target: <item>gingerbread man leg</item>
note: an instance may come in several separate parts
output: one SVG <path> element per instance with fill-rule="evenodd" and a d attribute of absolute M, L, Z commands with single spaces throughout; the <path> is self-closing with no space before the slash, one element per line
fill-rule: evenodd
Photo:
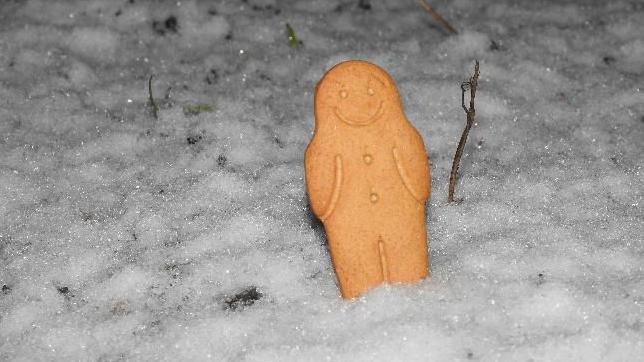
<path fill-rule="evenodd" d="M 413 212 L 405 217 L 406 223 L 399 220 L 392 220 L 394 223 L 390 225 L 385 221 L 383 225 L 382 243 L 386 260 L 386 268 L 388 272 L 388 277 L 386 281 L 392 283 L 407 283 L 417 281 L 427 276 L 428 270 L 427 236 L 425 226 L 425 213 L 422 210 Z"/>
<path fill-rule="evenodd" d="M 340 227 L 336 225 L 327 228 L 329 247 L 338 279 L 342 296 L 346 298 L 352 298 L 383 282 L 383 271 L 380 262 L 381 249 L 378 241 L 379 237 L 377 232 L 365 225 L 359 226 L 354 224 L 347 227 Z"/>

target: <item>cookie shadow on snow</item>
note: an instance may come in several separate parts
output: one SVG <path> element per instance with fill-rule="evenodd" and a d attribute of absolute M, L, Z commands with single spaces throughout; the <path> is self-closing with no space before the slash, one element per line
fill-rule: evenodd
<path fill-rule="evenodd" d="M 307 197 L 306 214 L 309 221 L 309 225 L 314 232 L 316 236 L 320 238 L 321 244 L 328 248 L 328 244 L 326 234 L 324 227 L 322 223 L 313 212 L 311 206 L 310 201 Z"/>

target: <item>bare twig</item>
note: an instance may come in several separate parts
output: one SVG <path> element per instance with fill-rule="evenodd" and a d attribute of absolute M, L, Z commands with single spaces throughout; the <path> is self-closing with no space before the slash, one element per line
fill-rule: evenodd
<path fill-rule="evenodd" d="M 438 22 L 442 25 L 450 32 L 453 34 L 457 34 L 458 33 L 456 29 L 448 22 L 425 0 L 418 0 L 418 2 L 424 9 L 426 11 Z"/>
<path fill-rule="evenodd" d="M 154 99 L 152 91 L 152 80 L 154 76 L 152 73 L 149 78 L 148 84 L 149 96 L 149 100 L 150 106 L 152 110 L 152 113 L 155 119 L 158 120 L 158 107 Z"/>
<path fill-rule="evenodd" d="M 474 122 L 475 116 L 475 97 L 478 84 L 479 72 L 479 61 L 476 59 L 474 74 L 469 80 L 461 84 L 462 96 L 462 107 L 466 114 L 466 119 L 467 119 L 465 128 L 462 133 L 453 161 L 450 176 L 448 196 L 448 203 L 454 202 L 454 192 L 460 160 L 462 156 L 469 132 Z M 470 90 L 470 96 L 469 109 L 465 103 L 465 94 L 468 89 Z"/>

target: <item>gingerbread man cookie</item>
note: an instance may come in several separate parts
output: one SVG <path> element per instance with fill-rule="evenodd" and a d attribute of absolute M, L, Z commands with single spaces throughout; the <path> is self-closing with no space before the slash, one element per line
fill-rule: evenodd
<path fill-rule="evenodd" d="M 425 203 L 430 193 L 431 182 L 428 159 L 422 138 L 404 114 L 400 97 L 393 79 L 383 69 L 367 61 L 349 60 L 336 65 L 325 74 L 316 87 L 315 96 L 315 133 L 305 153 L 306 184 L 312 210 L 323 223 L 327 234 L 331 255 L 343 298 L 352 298 L 381 283 L 414 282 L 428 275 L 428 261 L 425 210 Z"/>

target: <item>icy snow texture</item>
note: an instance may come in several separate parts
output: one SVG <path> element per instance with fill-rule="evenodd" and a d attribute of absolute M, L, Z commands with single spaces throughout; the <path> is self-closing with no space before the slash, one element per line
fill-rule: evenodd
<path fill-rule="evenodd" d="M 2 1 L 0 12 L 0 360 L 240 360 L 255 361 L 348 360 L 638 360 L 644 353 L 644 237 L 642 160 L 644 133 L 644 4 L 640 1 L 431 1 L 462 32 L 450 36 L 413 1 L 371 1 L 371 10 L 360 9 L 355 1 Z M 432 278 L 412 286 L 382 286 L 355 301 L 340 300 L 321 225 L 309 213 L 303 179 L 303 152 L 313 130 L 312 93 L 316 81 L 333 63 L 350 58 L 369 59 L 388 69 L 398 82 L 408 115 L 423 136 L 432 161 L 433 191 L 428 210 Z M 461 164 L 456 205 L 445 204 L 449 170 L 465 117 L 460 105 L 460 83 L 471 73 L 475 57 L 482 62 L 477 118 Z M 153 91 L 161 112 L 155 121 L 147 105 L 147 78 L 154 73 Z M 298 49 L 289 48 L 285 27 L 288 21 L 304 45 Z M 194 115 L 183 109 L 202 102 L 215 110 Z"/>

